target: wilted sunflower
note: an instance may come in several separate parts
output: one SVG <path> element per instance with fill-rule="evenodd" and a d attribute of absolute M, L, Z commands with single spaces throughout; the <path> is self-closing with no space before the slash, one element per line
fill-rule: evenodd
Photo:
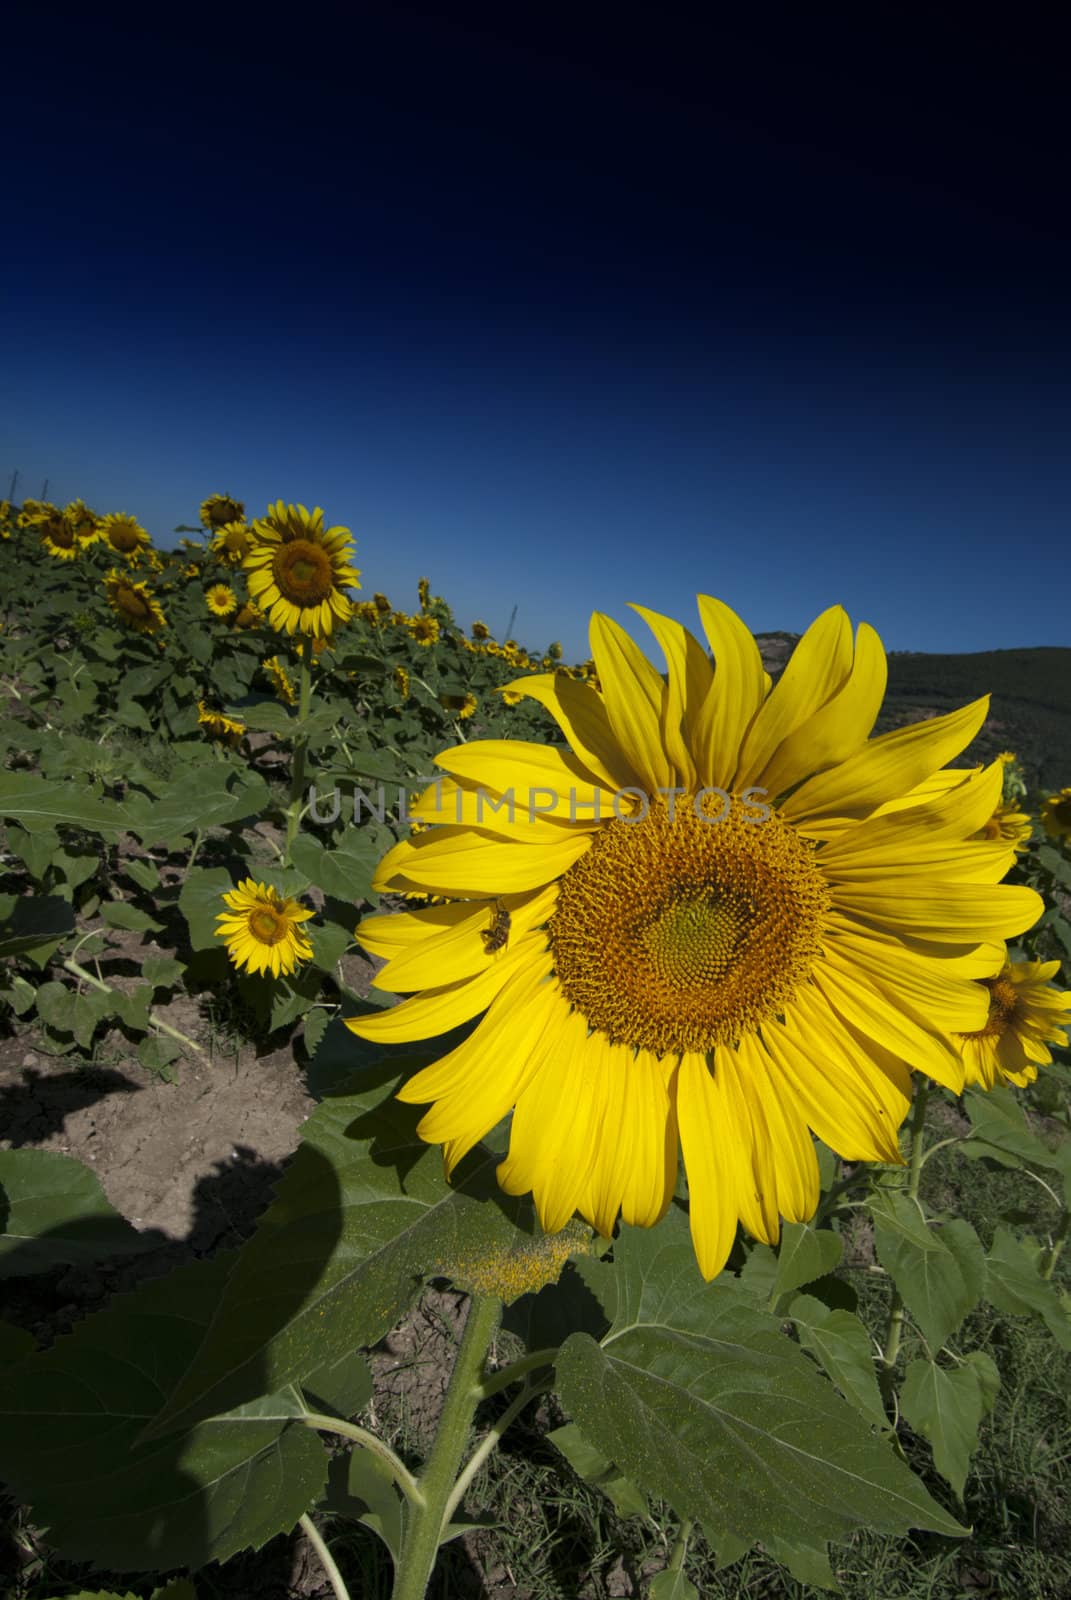
<path fill-rule="evenodd" d="M 273 655 L 265 659 L 262 665 L 271 678 L 278 698 L 286 704 L 291 706 L 295 704 L 297 697 L 294 684 L 288 673 L 284 664 L 277 656 Z"/>
<path fill-rule="evenodd" d="M 238 607 L 238 600 L 232 588 L 225 584 L 213 584 L 205 592 L 205 600 L 207 608 L 211 614 L 218 617 L 225 618 L 235 613 Z"/>
<path fill-rule="evenodd" d="M 1071 991 L 1060 992 L 1050 983 L 1061 965 L 1058 961 L 1046 962 L 1006 963 L 996 977 L 981 980 L 989 999 L 988 1017 L 982 1028 L 957 1039 L 964 1062 L 966 1082 L 989 1089 L 1004 1081 L 1022 1086 L 1036 1079 L 1038 1066 L 1052 1063 L 1050 1044 L 1066 1046 L 1071 1007 Z"/>
<path fill-rule="evenodd" d="M 251 531 L 243 521 L 233 521 L 225 524 L 218 529 L 212 541 L 212 548 L 218 557 L 232 565 L 239 565 L 250 552 L 253 543 Z"/>
<path fill-rule="evenodd" d="M 418 616 L 410 619 L 408 631 L 414 640 L 422 646 L 429 647 L 439 639 L 440 626 L 436 617 Z"/>
<path fill-rule="evenodd" d="M 116 569 L 112 569 L 103 579 L 109 605 L 125 624 L 137 631 L 149 634 L 156 633 L 167 625 L 163 610 L 144 582 L 135 580 Z"/>
<path fill-rule="evenodd" d="M 1058 792 L 1049 796 L 1043 804 L 1040 815 L 1041 822 L 1049 836 L 1056 839 L 1071 837 L 1071 787 L 1065 787 Z"/>
<path fill-rule="evenodd" d="M 264 608 L 273 627 L 292 635 L 296 630 L 319 638 L 330 635 L 336 622 L 348 621 L 353 606 L 343 591 L 348 587 L 360 588 L 357 569 L 350 565 L 354 548 L 347 529 L 338 526 L 324 530 L 322 509 L 317 508 L 310 514 L 304 506 L 286 505 L 281 500 L 270 506 L 267 517 L 253 522 L 253 548 L 244 561 L 250 593 Z"/>
<path fill-rule="evenodd" d="M 414 995 L 389 1010 L 348 1023 L 355 1033 L 380 1042 L 421 1039 L 482 1017 L 469 1039 L 404 1085 L 402 1100 L 431 1106 L 418 1127 L 422 1138 L 443 1144 L 447 1171 L 512 1109 L 509 1153 L 497 1173 L 508 1194 L 532 1191 L 544 1230 L 558 1231 L 576 1209 L 608 1236 L 619 1213 L 631 1224 L 652 1225 L 665 1213 L 676 1187 L 678 1137 L 688 1174 L 692 1235 L 705 1277 L 724 1266 L 740 1220 L 760 1240 L 777 1240 L 781 1218 L 809 1219 L 820 1195 L 812 1131 L 848 1160 L 899 1161 L 897 1138 L 916 1068 L 959 1090 L 964 1069 L 950 1035 L 984 1026 L 988 996 L 975 980 L 998 969 L 1004 939 L 1034 923 L 1044 904 L 1030 888 L 998 885 L 1015 856 L 1005 844 L 969 839 L 995 810 L 1001 767 L 944 776 L 931 796 L 876 814 L 938 773 L 982 727 L 988 701 L 867 741 L 885 691 L 886 661 L 877 634 L 832 607 L 806 631 L 774 688 L 749 630 L 725 604 L 701 596 L 699 610 L 714 658 L 679 623 L 637 606 L 667 655 L 667 680 L 611 618 L 595 615 L 590 632 L 602 693 L 560 671 L 513 683 L 551 712 L 571 749 L 516 740 L 469 742 L 436 758 L 449 777 L 423 795 L 417 813 L 436 827 L 391 849 L 373 880 L 378 891 L 441 893 L 450 904 L 364 920 L 358 938 L 387 961 L 374 985 Z"/>
<path fill-rule="evenodd" d="M 208 497 L 200 507 L 200 520 L 205 527 L 211 530 L 223 529 L 228 524 L 244 522 L 245 510 L 244 504 L 225 494 L 215 494 Z"/>
<path fill-rule="evenodd" d="M 312 948 L 300 925 L 314 914 L 296 900 L 283 897 L 271 887 L 246 878 L 234 891 L 224 892 L 222 899 L 230 909 L 218 915 L 216 935 L 226 940 L 229 957 L 234 964 L 252 973 L 269 973 L 275 977 L 293 972 L 298 964 L 312 957 Z"/>
<path fill-rule="evenodd" d="M 131 561 L 136 561 L 140 553 L 151 547 L 150 534 L 133 517 L 125 513 L 110 513 L 100 519 L 99 536 L 113 551 Z"/>
<path fill-rule="evenodd" d="M 247 730 L 245 724 L 209 707 L 202 699 L 198 704 L 198 721 L 209 737 L 218 739 L 232 747 L 237 747 Z"/>
<path fill-rule="evenodd" d="M 422 610 L 426 610 L 430 601 L 430 581 L 423 577 L 418 580 L 418 598 Z"/>

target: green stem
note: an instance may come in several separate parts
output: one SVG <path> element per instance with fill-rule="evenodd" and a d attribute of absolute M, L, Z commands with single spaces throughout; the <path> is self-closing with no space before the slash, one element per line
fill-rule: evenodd
<path fill-rule="evenodd" d="M 1042 1259 L 1041 1270 L 1041 1277 L 1046 1280 L 1052 1279 L 1056 1263 L 1066 1241 L 1071 1224 L 1071 1209 L 1065 1206 L 1062 1210 L 1060 1220 L 1053 1235 L 1051 1244 Z"/>
<path fill-rule="evenodd" d="M 324 1540 L 307 1514 L 302 1514 L 298 1521 L 307 1539 L 316 1551 L 328 1577 L 337 1600 L 350 1600 L 350 1595 L 340 1572 Z"/>
<path fill-rule="evenodd" d="M 495 1297 L 473 1296 L 431 1453 L 420 1482 L 426 1504 L 409 1518 L 396 1574 L 393 1600 L 424 1600 L 435 1563 L 446 1514 L 479 1397 L 478 1381 L 501 1311 L 501 1302 Z"/>
<path fill-rule="evenodd" d="M 480 1401 L 489 1398 L 541 1367 L 552 1366 L 558 1357 L 559 1352 L 557 1347 L 547 1347 L 533 1352 L 519 1359 L 510 1365 L 493 1373 L 477 1387 L 477 1391 Z"/>
<path fill-rule="evenodd" d="M 416 1479 L 386 1442 L 358 1425 L 329 1415 L 312 1412 L 304 1412 L 300 1419 L 305 1425 L 318 1430 L 332 1432 L 354 1441 L 384 1462 L 398 1486 L 411 1504 L 420 1508 L 424 1503 L 424 1495 Z"/>
<path fill-rule="evenodd" d="M 547 1384 L 532 1386 L 526 1385 L 496 1421 L 474 1451 L 454 1484 L 442 1513 L 442 1531 L 444 1532 L 473 1480 L 519 1413 L 532 1399 L 547 1391 Z"/>
<path fill-rule="evenodd" d="M 305 731 L 310 709 L 312 676 L 311 670 L 313 638 L 307 634 L 302 639 L 301 671 L 296 733 L 292 756 L 292 778 L 287 820 L 284 866 L 290 867 L 292 846 L 296 836 L 302 811 L 302 800 L 305 778 L 305 762 L 307 747 L 307 735 Z"/>
<path fill-rule="evenodd" d="M 187 880 L 192 869 L 203 839 L 203 834 L 201 829 L 197 829 L 195 835 L 183 875 L 183 883 Z"/>
<path fill-rule="evenodd" d="M 917 1080 L 914 1103 L 909 1128 L 908 1180 L 905 1192 L 908 1198 L 917 1203 L 923 1161 L 925 1116 L 930 1090 L 929 1079 L 921 1075 Z M 886 1403 L 891 1405 L 895 1366 L 902 1337 L 905 1308 L 903 1298 L 894 1286 L 883 1345 L 882 1368 L 879 1376 Z"/>
<path fill-rule="evenodd" d="M 694 1528 L 694 1521 L 686 1520 L 681 1523 L 675 1543 L 671 1553 L 666 1571 L 674 1574 L 682 1571 L 689 1541 Z"/>
<path fill-rule="evenodd" d="M 101 979 L 94 976 L 73 959 L 67 959 L 63 963 L 64 968 L 78 978 L 104 993 L 111 995 L 118 994 L 116 990 Z M 153 1028 L 168 1035 L 184 1046 L 201 1054 L 205 1053 L 201 1046 L 159 1018 L 150 1010 L 147 1018 Z"/>

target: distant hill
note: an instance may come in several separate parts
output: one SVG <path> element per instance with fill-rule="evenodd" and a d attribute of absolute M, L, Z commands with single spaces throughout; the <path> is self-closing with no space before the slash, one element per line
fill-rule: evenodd
<path fill-rule="evenodd" d="M 987 693 L 992 695 L 989 718 L 978 737 L 955 765 L 989 761 L 1002 750 L 1014 749 L 1020 757 L 1032 792 L 1071 785 L 1071 648 L 1039 647 L 963 654 L 890 653 L 888 694 L 875 731 L 880 732 L 945 713 Z M 779 632 L 757 636 L 767 670 L 777 677 L 799 636 Z"/>

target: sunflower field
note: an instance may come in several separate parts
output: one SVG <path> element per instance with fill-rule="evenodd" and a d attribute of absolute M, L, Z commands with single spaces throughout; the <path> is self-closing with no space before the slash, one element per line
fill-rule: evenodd
<path fill-rule="evenodd" d="M 1033 790 L 1014 750 L 986 758 L 987 698 L 874 735 L 889 681 L 882 641 L 832 605 L 771 672 L 753 635 L 723 600 L 698 596 L 698 629 L 636 605 L 655 649 L 596 613 L 589 661 L 567 666 L 555 642 L 533 653 L 455 615 L 421 578 L 412 613 L 365 589 L 350 530 L 281 499 L 250 519 L 241 500 L 213 493 L 173 549 L 160 548 L 134 516 L 34 501 L 0 505 L 3 887 L 0 896 L 0 1042 L 70 1073 L 177 1095 L 193 1074 L 218 1077 L 221 1029 L 257 1061 L 272 1051 L 312 1100 L 262 1207 L 221 1246 L 161 1261 L 158 1236 L 109 1202 L 110 1173 L 0 1121 L 0 1482 L 10 1493 L 5 1581 L 16 1600 L 264 1594 L 353 1596 L 718 1596 L 1071 1594 L 1071 1305 L 1064 1248 L 1071 1221 L 1071 989 L 1071 788 Z M 299 1542 L 305 1566 L 272 1590 L 259 1559 Z M 44 1292 L 75 1270 L 98 1285 L 70 1315 Z M 434 1391 L 419 1417 L 407 1412 L 397 1373 L 424 1368 Z M 0 1078 L 0 1104 L 15 1105 L 15 1070 Z"/>

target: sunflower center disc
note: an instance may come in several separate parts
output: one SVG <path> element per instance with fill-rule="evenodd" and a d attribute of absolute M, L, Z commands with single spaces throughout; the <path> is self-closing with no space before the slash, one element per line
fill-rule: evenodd
<path fill-rule="evenodd" d="M 127 615 L 137 620 L 142 620 L 151 615 L 150 607 L 143 597 L 133 590 L 120 590 L 117 598 L 117 602 L 121 610 Z"/>
<path fill-rule="evenodd" d="M 122 552 L 128 552 L 136 548 L 138 541 L 137 534 L 133 529 L 119 525 L 111 528 L 109 535 L 110 541 L 113 547 Z"/>
<path fill-rule="evenodd" d="M 1018 998 L 1014 984 L 999 976 L 994 979 L 981 980 L 990 991 L 989 1012 L 985 1026 L 976 1033 L 966 1037 L 974 1038 L 998 1038 L 1003 1035 L 1016 1009 Z"/>
<path fill-rule="evenodd" d="M 287 930 L 285 920 L 269 909 L 261 908 L 251 913 L 249 920 L 250 931 L 259 942 L 272 945 L 285 937 Z"/>
<path fill-rule="evenodd" d="M 320 547 L 310 541 L 299 539 L 281 545 L 273 559 L 273 576 L 282 595 L 291 602 L 306 605 L 319 604 L 331 595 L 334 585 L 334 575 L 330 559 Z"/>
<path fill-rule="evenodd" d="M 822 926 L 831 898 L 810 846 L 774 813 L 764 822 L 746 822 L 751 810 L 735 797 L 724 821 L 713 823 L 696 817 L 690 796 L 677 796 L 672 818 L 664 801 L 654 802 L 642 821 L 614 820 L 595 836 L 587 853 L 564 875 L 548 932 L 563 992 L 590 1025 L 617 1042 L 663 1054 L 706 1051 L 718 1044 L 735 1044 L 743 1034 L 781 1011 L 808 977 L 820 949 Z"/>

